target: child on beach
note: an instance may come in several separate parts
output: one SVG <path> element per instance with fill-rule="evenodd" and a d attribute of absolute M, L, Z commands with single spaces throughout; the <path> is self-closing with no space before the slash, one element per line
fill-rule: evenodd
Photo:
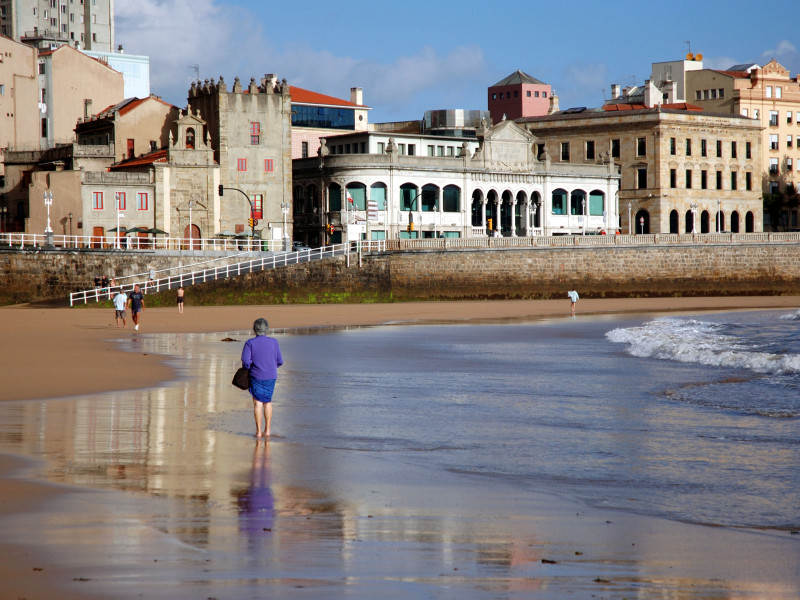
<path fill-rule="evenodd" d="M 575 314 L 576 303 L 579 299 L 579 296 L 577 291 L 572 290 L 567 292 L 568 297 L 571 301 L 571 314 Z"/>

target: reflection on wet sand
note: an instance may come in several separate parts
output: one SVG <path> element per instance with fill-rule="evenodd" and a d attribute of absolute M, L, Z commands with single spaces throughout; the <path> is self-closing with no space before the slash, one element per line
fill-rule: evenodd
<path fill-rule="evenodd" d="M 57 563 L 71 568 L 87 591 L 121 597 L 251 597 L 262 593 L 285 596 L 301 590 L 305 598 L 522 597 L 534 590 L 542 599 L 594 593 L 617 595 L 657 589 L 663 598 L 727 597 L 720 590 L 741 588 L 742 580 L 701 585 L 707 572 L 681 577 L 671 572 L 687 538 L 694 534 L 691 526 L 651 519 L 618 519 L 627 526 L 610 525 L 606 515 L 529 492 L 510 494 L 508 486 L 394 461 L 379 454 L 319 448 L 291 435 L 258 442 L 250 434 L 253 407 L 247 394 L 233 389 L 229 380 L 238 363 L 240 344 L 219 342 L 222 335 L 137 336 L 137 351 L 182 355 L 182 379 L 162 388 L 41 402 L 0 404 L 0 451 L 46 459 L 42 472 L 48 481 L 109 492 L 70 495 L 42 513 L 0 523 L 0 533 L 8 539 L 28 539 L 43 525 L 48 530 L 47 553 Z M 797 590 L 793 585 L 753 583 L 747 589 L 778 598 L 792 597 Z M 278 398 L 276 420 L 278 431 L 286 431 L 290 408 Z M 761 542 L 762 559 L 777 561 L 776 549 Z M 713 592 L 708 596 L 695 595 L 698 589 Z"/>

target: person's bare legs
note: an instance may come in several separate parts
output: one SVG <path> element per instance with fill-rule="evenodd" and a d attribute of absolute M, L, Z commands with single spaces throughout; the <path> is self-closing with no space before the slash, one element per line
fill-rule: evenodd
<path fill-rule="evenodd" d="M 263 416 L 264 412 L 261 405 L 263 404 L 254 398 L 253 397 L 254 413 L 254 417 L 257 430 L 256 437 L 258 438 L 262 437 L 262 430 Z"/>
<path fill-rule="evenodd" d="M 265 436 L 271 436 L 271 430 L 272 408 L 272 404 L 273 403 L 269 402 L 264 404 L 264 410 L 266 419 L 266 423 Z"/>

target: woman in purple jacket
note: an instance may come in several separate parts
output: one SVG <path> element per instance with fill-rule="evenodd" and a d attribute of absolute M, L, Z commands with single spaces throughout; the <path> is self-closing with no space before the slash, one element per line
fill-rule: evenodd
<path fill-rule="evenodd" d="M 268 331 L 268 323 L 266 319 L 260 318 L 253 323 L 254 337 L 245 342 L 242 354 L 242 365 L 250 371 L 250 384 L 249 391 L 253 398 L 254 414 L 257 430 L 256 437 L 271 436 L 272 406 L 271 402 L 277 377 L 277 369 L 284 363 L 277 340 L 266 335 Z M 265 420 L 265 427 L 262 434 L 262 426 Z"/>

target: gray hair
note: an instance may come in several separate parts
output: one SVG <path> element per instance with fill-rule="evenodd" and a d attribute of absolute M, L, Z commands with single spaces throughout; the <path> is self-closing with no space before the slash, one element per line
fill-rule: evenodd
<path fill-rule="evenodd" d="M 267 320 L 263 318 L 259 318 L 254 322 L 253 326 L 253 330 L 256 335 L 266 335 L 268 331 L 269 326 Z"/>

